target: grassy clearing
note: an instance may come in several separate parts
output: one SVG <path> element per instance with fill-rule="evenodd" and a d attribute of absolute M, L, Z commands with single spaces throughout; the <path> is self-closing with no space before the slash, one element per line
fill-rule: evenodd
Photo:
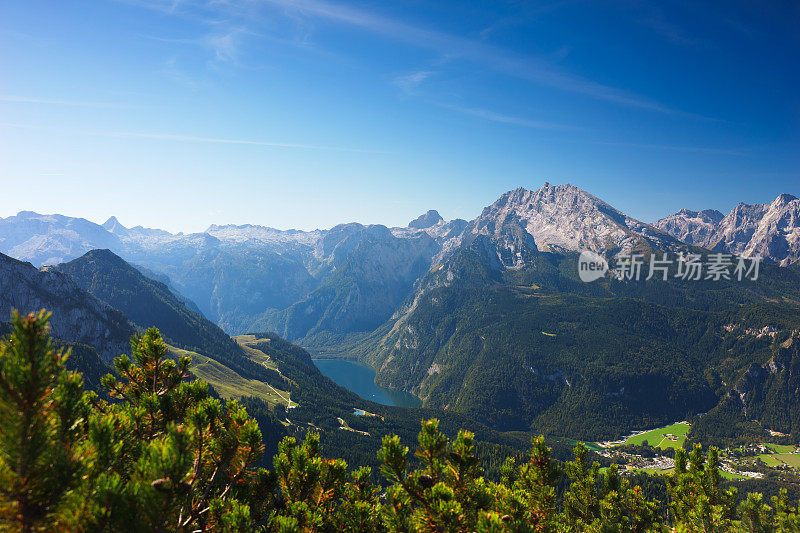
<path fill-rule="evenodd" d="M 252 344 L 265 341 L 265 339 L 258 339 L 253 335 L 240 335 L 232 337 L 239 345 L 250 359 L 257 363 L 264 365 L 265 367 L 279 372 L 277 365 L 263 352 L 250 346 Z"/>
<path fill-rule="evenodd" d="M 645 468 L 635 468 L 634 471 L 646 473 L 652 475 L 665 475 L 674 473 L 674 468 L 663 469 Z"/>
<path fill-rule="evenodd" d="M 635 468 L 634 471 L 639 472 L 643 472 L 652 475 L 666 475 L 674 473 L 674 468 L 665 469 L 643 468 Z M 719 470 L 721 476 L 726 479 L 732 480 L 751 479 L 746 476 L 731 473 L 723 470 Z"/>
<path fill-rule="evenodd" d="M 347 422 L 341 417 L 337 417 L 338 422 L 340 426 L 339 429 L 349 431 L 366 436 L 371 436 L 368 432 L 361 431 L 351 428 Z"/>
<path fill-rule="evenodd" d="M 563 437 L 551 437 L 551 438 L 565 442 L 574 447 L 580 442 L 582 442 L 586 448 L 590 450 L 590 451 L 599 452 L 603 451 L 605 448 L 601 446 L 596 442 L 592 442 L 580 441 Z"/>
<path fill-rule="evenodd" d="M 756 456 L 768 466 L 771 467 L 775 467 L 783 463 L 779 460 L 773 455 L 771 454 L 764 454 Z"/>
<path fill-rule="evenodd" d="M 769 444 L 765 445 L 774 452 L 772 453 L 780 454 L 784 454 L 789 453 L 794 451 L 798 447 L 791 445 Z"/>
<path fill-rule="evenodd" d="M 246 396 L 252 396 L 260 398 L 272 406 L 279 403 L 288 406 L 289 398 L 289 393 L 277 390 L 263 382 L 244 378 L 233 370 L 213 359 L 198 353 L 169 346 L 171 353 L 177 357 L 186 354 L 192 358 L 191 374 L 209 383 L 223 398 L 234 399 Z"/>
<path fill-rule="evenodd" d="M 690 429 L 690 424 L 683 422 L 672 424 L 672 425 L 642 433 L 627 439 L 624 444 L 641 445 L 646 441 L 649 445 L 663 449 L 672 448 L 677 449 L 682 448 L 683 444 Z M 666 435 L 671 435 L 676 440 L 673 440 Z"/>
<path fill-rule="evenodd" d="M 583 444 L 587 447 L 585 448 L 590 449 L 588 450 L 596 452 L 600 452 L 604 449 L 596 443 L 592 442 L 587 442 Z"/>
<path fill-rule="evenodd" d="M 730 480 L 749 479 L 748 477 L 739 475 L 740 474 L 733 474 L 729 472 L 722 470 L 719 471 L 723 478 Z"/>
<path fill-rule="evenodd" d="M 778 460 L 787 465 L 793 468 L 800 468 L 800 454 L 780 453 L 782 454 L 774 454 L 773 457 Z"/>

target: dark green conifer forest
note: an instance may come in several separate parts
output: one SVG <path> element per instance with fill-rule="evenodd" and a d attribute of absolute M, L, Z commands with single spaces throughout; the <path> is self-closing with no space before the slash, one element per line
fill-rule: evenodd
<path fill-rule="evenodd" d="M 115 359 L 114 372 L 102 378 L 106 399 L 84 389 L 82 374 L 64 368 L 70 353 L 57 349 L 49 334 L 49 315 L 44 311 L 26 316 L 13 313 L 11 330 L 0 345 L 0 528 L 5 531 L 465 531 L 637 531 L 800 531 L 800 516 L 784 492 L 768 501 L 756 492 L 741 500 L 734 489 L 722 487 L 717 449 L 675 452 L 675 472 L 666 476 L 662 499 L 655 499 L 653 491 L 622 476 L 615 467 L 589 463 L 585 446 L 576 445 L 572 461 L 555 461 L 541 436 L 532 440 L 529 453 L 523 459 L 503 458 L 499 479 L 488 479 L 478 458 L 474 434 L 464 429 L 452 439 L 440 431 L 438 419 L 422 420 L 417 443 L 404 442 L 397 436 L 387 435 L 376 452 L 381 476 L 375 476 L 367 466 L 347 464 L 343 459 L 325 457 L 318 434 L 309 431 L 301 442 L 288 435 L 279 442 L 271 462 L 264 455 L 266 437 L 241 402 L 218 400 L 205 382 L 189 379 L 190 358 L 172 359 L 157 328 L 132 338 L 130 354 Z"/>

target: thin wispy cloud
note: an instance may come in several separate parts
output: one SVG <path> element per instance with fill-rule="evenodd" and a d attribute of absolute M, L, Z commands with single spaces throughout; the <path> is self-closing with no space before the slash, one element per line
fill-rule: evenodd
<path fill-rule="evenodd" d="M 746 152 L 734 149 L 725 149 L 696 146 L 666 145 L 662 144 L 647 144 L 620 142 L 604 141 L 597 141 L 593 143 L 596 144 L 609 146 L 626 147 L 660 150 L 701 153 L 716 155 L 721 155 L 744 156 Z"/>
<path fill-rule="evenodd" d="M 96 132 L 90 133 L 99 136 L 126 138 L 133 138 L 157 140 L 211 144 L 247 145 L 280 148 L 346 152 L 380 154 L 387 154 L 391 152 L 376 150 L 334 146 L 268 141 L 192 136 L 186 135 L 140 132 L 133 132 L 118 131 L 114 132 Z"/>
<path fill-rule="evenodd" d="M 253 7 L 258 5 L 279 8 L 282 16 L 297 20 L 315 19 L 353 27 L 416 47 L 429 50 L 450 60 L 459 58 L 493 70 L 499 73 L 537 84 L 629 107 L 664 113 L 694 115 L 664 105 L 649 98 L 572 74 L 541 58 L 520 55 L 477 39 L 467 38 L 406 23 L 347 5 L 327 2 L 323 0 L 229 0 L 224 2 L 194 2 L 195 7 L 201 10 L 218 9 L 221 16 L 234 18 L 251 25 L 273 19 Z M 122 0 L 166 12 L 171 2 L 155 0 Z M 192 1 L 186 0 L 181 7 L 187 7 Z"/>
<path fill-rule="evenodd" d="M 339 23 L 357 27 L 367 31 L 440 53 L 478 63 L 500 73 L 546 86 L 632 107 L 667 113 L 683 113 L 647 98 L 565 72 L 541 59 L 527 56 L 520 56 L 490 44 L 434 30 L 429 30 L 387 18 L 345 5 L 330 3 L 318 0 L 259 0 L 264 4 L 274 5 L 303 15 L 316 17 Z"/>
<path fill-rule="evenodd" d="M 207 41 L 209 45 L 214 52 L 217 61 L 235 63 L 238 55 L 239 31 L 232 31 L 221 35 L 214 35 L 209 37 Z"/>
<path fill-rule="evenodd" d="M 392 81 L 393 84 L 404 91 L 404 92 L 411 93 L 415 92 L 419 85 L 432 76 L 435 73 L 431 71 L 418 71 L 395 77 Z"/>
<path fill-rule="evenodd" d="M 176 12 L 183 2 L 182 0 L 116 0 L 117 2 L 155 10 L 164 13 L 170 14 Z"/>
<path fill-rule="evenodd" d="M 197 38 L 175 38 L 146 35 L 139 35 L 139 37 L 160 42 L 167 43 L 180 44 L 204 48 L 210 51 L 214 61 L 220 63 L 229 63 L 234 64 L 238 63 L 243 36 L 249 32 L 242 28 L 233 28 L 216 32 Z"/>
<path fill-rule="evenodd" d="M 67 135 L 86 135 L 111 138 L 140 139 L 208 144 L 244 145 L 291 149 L 329 151 L 374 154 L 388 154 L 393 153 L 388 151 L 337 146 L 271 141 L 209 137 L 151 132 L 115 131 L 71 130 L 67 131 L 62 129 L 15 123 L 0 123 L 0 127 L 4 127 L 45 131 Z"/>
<path fill-rule="evenodd" d="M 641 23 L 655 33 L 675 45 L 694 47 L 702 44 L 701 40 L 690 34 L 682 27 L 670 21 L 664 13 L 664 11 L 655 4 L 648 4 L 646 3 L 641 5 L 641 9 L 646 12 L 640 19 Z"/>
<path fill-rule="evenodd" d="M 177 57 L 171 57 L 162 64 L 161 72 L 167 77 L 193 91 L 203 87 L 207 84 L 206 80 L 200 78 L 190 73 L 186 70 L 180 67 Z"/>
<path fill-rule="evenodd" d="M 56 105 L 86 107 L 119 107 L 123 106 L 122 104 L 107 102 L 79 101 L 71 100 L 44 98 L 23 96 L 17 95 L 0 95 L 0 102 L 35 104 Z"/>
<path fill-rule="evenodd" d="M 529 128 L 555 130 L 574 130 L 579 128 L 571 126 L 555 123 L 502 114 L 489 110 L 480 108 L 464 107 L 448 104 L 441 104 L 441 107 L 460 113 L 469 115 L 495 122 Z"/>

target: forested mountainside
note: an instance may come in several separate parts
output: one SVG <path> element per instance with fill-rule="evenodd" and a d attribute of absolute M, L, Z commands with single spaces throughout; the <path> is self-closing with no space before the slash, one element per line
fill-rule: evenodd
<path fill-rule="evenodd" d="M 151 329 L 131 343 L 132 359 L 122 355 L 114 362 L 121 375 L 103 378 L 109 402 L 83 390 L 81 374 L 65 372 L 63 352 L 55 351 L 48 335 L 48 318 L 44 311 L 24 317 L 13 315 L 9 336 L 0 341 L 0 409 L 6 417 L 0 448 L 0 469 L 3 473 L 0 514 L 4 525 L 13 530 L 146 531 L 189 528 L 193 531 L 638 531 L 697 530 L 766 532 L 798 530 L 800 519 L 784 488 L 767 506 L 761 494 L 748 494 L 740 504 L 737 489 L 723 485 L 718 451 L 713 447 L 706 456 L 698 445 L 688 457 L 683 448 L 675 451 L 674 469 L 657 483 L 648 477 L 621 478 L 616 465 L 590 464 L 585 445 L 577 444 L 570 462 L 556 461 L 541 437 L 532 439 L 529 453 L 517 458 L 507 454 L 494 478 L 477 453 L 481 446 L 474 433 L 462 429 L 452 441 L 438 419 L 422 420 L 413 459 L 401 436 L 385 435 L 377 453 L 382 478 L 374 478 L 371 468 L 325 457 L 319 429 L 307 430 L 303 440 L 285 436 L 279 445 L 270 471 L 264 468 L 264 433 L 237 401 L 218 402 L 205 382 L 187 380 L 191 361 L 186 355 L 173 362 L 157 329 Z M 309 369 L 308 361 L 273 338 L 258 336 L 252 341 L 275 345 Z"/>
<path fill-rule="evenodd" d="M 717 406 L 699 419 L 692 431 L 693 439 L 698 442 L 719 444 L 756 442 L 764 436 L 763 427 L 769 428 L 774 436 L 789 435 L 794 440 L 800 432 L 800 330 L 795 330 L 789 338 L 774 342 L 772 357 L 760 364 L 754 362 L 739 377 Z"/>
<path fill-rule="evenodd" d="M 399 313 L 371 336 L 348 346 L 340 353 L 364 359 L 378 369 L 377 382 L 385 386 L 413 391 L 429 406 L 470 413 L 508 429 L 529 429 L 589 439 L 616 437 L 632 428 L 661 425 L 712 409 L 752 364 L 762 365 L 772 357 L 777 342 L 800 328 L 800 275 L 797 269 L 766 266 L 759 281 L 622 281 L 610 278 L 590 284 L 577 280 L 577 255 L 554 254 L 516 247 L 528 259 L 525 267 L 515 270 L 502 268 L 497 247 L 508 242 L 481 240 L 460 251 L 425 277 Z M 765 327 L 772 335 L 759 335 Z"/>

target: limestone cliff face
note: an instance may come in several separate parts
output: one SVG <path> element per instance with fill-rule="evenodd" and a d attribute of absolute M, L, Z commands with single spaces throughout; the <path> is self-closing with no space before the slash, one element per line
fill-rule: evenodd
<path fill-rule="evenodd" d="M 723 214 L 715 210 L 692 211 L 687 209 L 683 209 L 675 214 L 664 218 L 653 224 L 683 242 L 698 246 L 707 246 L 713 239 L 720 221 L 724 218 Z"/>
<path fill-rule="evenodd" d="M 739 204 L 728 215 L 721 217 L 719 212 L 710 210 L 698 212 L 684 210 L 658 221 L 654 225 L 678 239 L 685 242 L 717 251 L 748 256 L 759 256 L 781 265 L 787 265 L 800 260 L 800 199 L 788 194 L 780 194 L 773 202 L 762 204 Z"/>
<path fill-rule="evenodd" d="M 45 308 L 52 313 L 51 324 L 53 337 L 67 342 L 83 344 L 93 347 L 104 361 L 108 362 L 118 355 L 129 352 L 129 339 L 135 332 L 133 327 L 122 313 L 101 302 L 84 291 L 66 275 L 48 268 L 38 270 L 30 264 L 0 254 L 0 314 L 2 322 L 6 322 L 13 308 L 25 313 Z"/>
<path fill-rule="evenodd" d="M 507 232 L 509 225 L 518 226 L 533 238 L 537 248 L 542 251 L 559 250 L 578 251 L 589 250 L 604 255 L 612 255 L 644 247 L 668 250 L 680 244 L 672 236 L 652 226 L 628 216 L 580 188 L 570 185 L 553 185 L 547 183 L 536 191 L 520 188 L 507 192 L 492 204 L 485 208 L 479 216 L 467 225 L 462 240 L 469 241 L 469 235 L 498 236 Z"/>

